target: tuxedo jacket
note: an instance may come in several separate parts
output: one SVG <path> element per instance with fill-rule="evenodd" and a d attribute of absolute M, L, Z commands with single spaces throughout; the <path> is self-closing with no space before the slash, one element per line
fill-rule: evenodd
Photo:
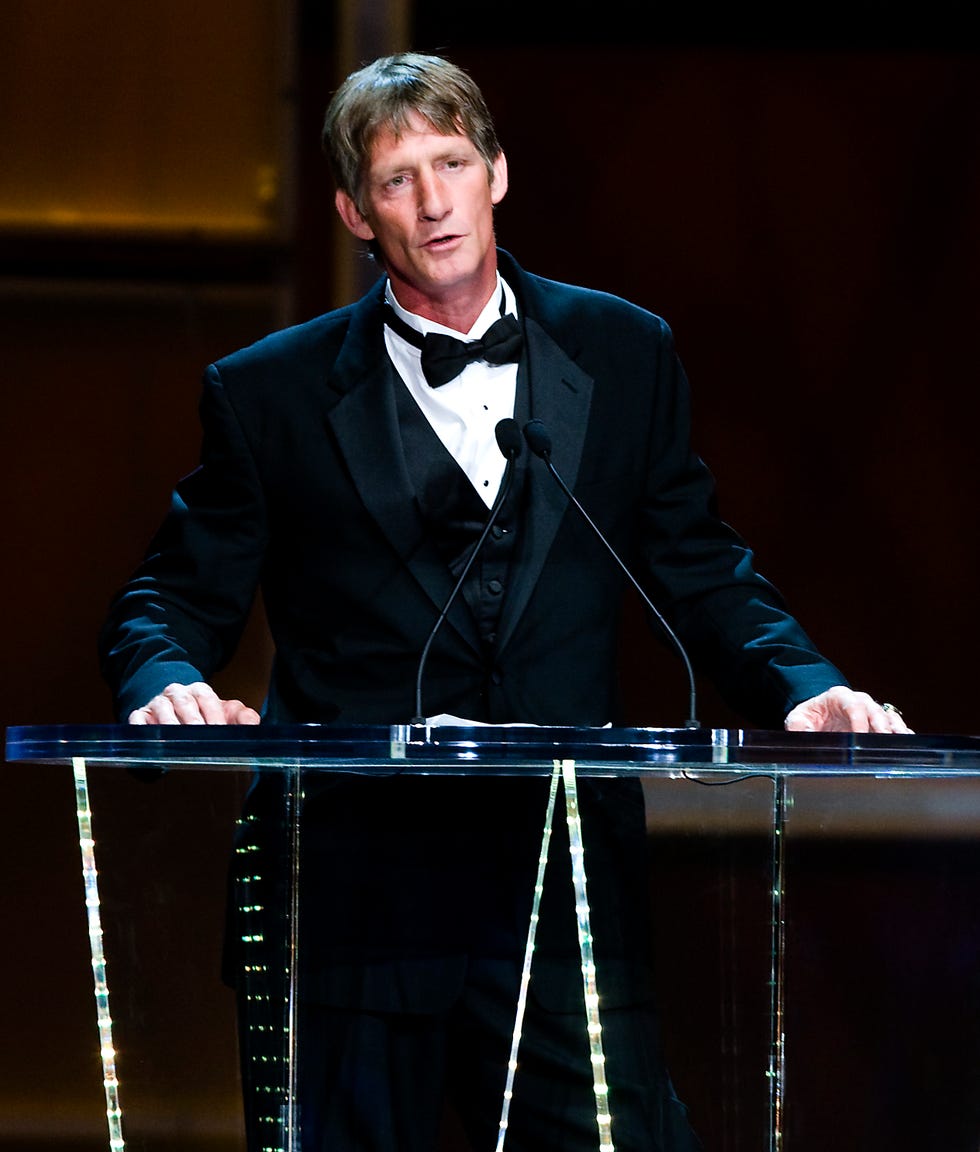
<path fill-rule="evenodd" d="M 264 716 L 269 722 L 398 723 L 412 718 L 418 659 L 455 578 L 427 529 L 407 466 L 396 407 L 399 381 L 384 348 L 381 280 L 362 300 L 240 350 L 207 369 L 201 406 L 203 437 L 200 467 L 177 486 L 171 510 L 141 566 L 113 603 L 101 639 L 103 667 L 122 717 L 171 683 L 207 680 L 229 659 L 260 587 L 276 653 Z M 689 444 L 689 389 L 666 322 L 620 298 L 531 276 L 501 251 L 500 271 L 515 292 L 526 341 L 518 376 L 521 410 L 548 426 L 557 470 L 685 644 L 693 663 L 751 723 L 777 728 L 791 706 L 845 679 L 820 654 L 754 566 L 747 544 L 717 516 L 712 476 Z M 451 994 L 473 949 L 511 961 L 522 952 L 548 785 L 543 781 L 415 778 L 323 781 L 308 794 L 302 875 L 313 913 L 302 923 L 308 987 L 324 997 L 379 1006 L 432 1006 Z M 457 596 L 431 650 L 424 680 L 425 711 L 484 721 L 587 726 L 617 722 L 616 677 L 623 575 L 540 461 L 524 453 L 520 523 L 494 647 L 483 645 L 465 599 Z M 646 947 L 642 798 L 636 785 L 609 780 L 586 784 L 582 800 L 597 951 L 627 972 Z M 558 880 L 553 935 L 542 922 L 539 966 L 575 952 L 570 885 Z M 650 724 L 665 723 L 651 699 Z M 624 997 L 640 987 L 626 973 Z"/>

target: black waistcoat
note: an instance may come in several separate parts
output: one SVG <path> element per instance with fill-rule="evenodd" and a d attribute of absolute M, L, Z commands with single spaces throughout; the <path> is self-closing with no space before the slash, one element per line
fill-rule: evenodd
<path fill-rule="evenodd" d="M 458 463 L 447 450 L 396 373 L 396 405 L 404 455 L 418 505 L 431 537 L 454 577 L 459 576 L 491 513 Z M 471 567 L 461 592 L 477 623 L 487 656 L 493 652 L 521 520 L 525 471 L 523 454 L 516 464 L 510 492 L 492 530 Z M 528 418 L 526 374 L 523 364 L 519 367 L 515 418 L 522 427 Z"/>

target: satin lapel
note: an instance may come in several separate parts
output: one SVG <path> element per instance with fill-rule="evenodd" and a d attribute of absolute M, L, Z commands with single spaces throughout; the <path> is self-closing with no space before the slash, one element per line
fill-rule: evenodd
<path fill-rule="evenodd" d="M 544 421 L 553 439 L 552 462 L 569 487 L 574 490 L 579 469 L 588 423 L 592 395 L 593 381 L 530 316 L 525 322 L 527 342 L 527 366 L 531 417 Z M 507 597 L 504 604 L 499 632 L 501 649 L 506 645 L 526 608 L 541 574 L 560 522 L 568 506 L 568 500 L 542 461 L 533 456 L 527 463 L 525 513 Z"/>
<path fill-rule="evenodd" d="M 330 376 L 329 387 L 340 396 L 331 396 L 326 420 L 365 507 L 434 605 L 433 622 L 452 592 L 453 578 L 426 534 L 406 465 L 396 411 L 394 388 L 401 385 L 384 348 L 379 307 L 367 299 L 354 309 L 350 329 Z M 445 622 L 454 626 L 475 649 L 480 645 L 476 626 L 461 596 Z"/>

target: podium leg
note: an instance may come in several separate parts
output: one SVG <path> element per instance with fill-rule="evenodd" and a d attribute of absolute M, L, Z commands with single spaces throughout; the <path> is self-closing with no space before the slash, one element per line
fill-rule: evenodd
<path fill-rule="evenodd" d="M 593 954 L 581 821 L 579 813 L 574 761 L 567 760 L 561 762 L 566 801 L 566 816 L 568 824 L 573 883 L 575 891 L 578 937 L 582 969 L 587 1029 L 589 1038 L 599 1139 L 599 1152 L 614 1152 L 608 1103 L 608 1087 L 605 1076 L 605 1059 L 602 1042 L 602 1031 L 599 1017 L 596 972 Z"/>
<path fill-rule="evenodd" d="M 289 858 L 287 968 L 288 986 L 285 1023 L 286 1045 L 286 1097 L 282 1110 L 282 1141 L 285 1152 L 300 1152 L 301 1122 L 298 1105 L 298 995 L 300 864 L 300 835 L 303 792 L 302 771 L 297 765 L 287 772 L 285 800 L 285 823 L 289 840 Z"/>
<path fill-rule="evenodd" d="M 100 903 L 86 765 L 84 758 L 72 758 L 86 911 L 94 982 L 95 997 L 109 1136 L 110 1152 L 121 1152 L 125 1147 L 122 1131 L 122 1122 L 109 1001 L 109 997 L 100 913 Z"/>
<path fill-rule="evenodd" d="M 561 779 L 561 765 L 556 761 L 552 775 L 540 850 L 524 958 L 513 1034 L 495 1152 L 503 1152 L 504 1148 L 517 1065 L 517 1057 L 522 1034 L 536 933 L 545 872 L 548 859 L 557 789 Z"/>
<path fill-rule="evenodd" d="M 298 984 L 300 883 L 300 844 L 303 798 L 302 768 L 289 765 L 281 776 L 281 806 L 276 813 L 249 813 L 240 818 L 235 850 L 238 858 L 234 888 L 240 951 L 237 971 L 240 1059 L 248 1146 L 268 1152 L 299 1152 L 302 1145 L 298 1084 L 299 1074 L 298 1041 L 299 1037 Z"/>
<path fill-rule="evenodd" d="M 612 1140 L 604 1057 L 598 1008 L 596 969 L 593 956 L 584 854 L 574 761 L 554 761 L 540 852 L 516 1015 L 496 1148 L 496 1152 L 504 1152 L 510 1104 L 512 1098 L 539 911 L 559 783 L 564 785 L 573 884 L 575 889 L 575 901 L 579 947 L 583 980 L 587 1032 L 589 1038 L 600 1152 L 615 1152 Z"/>

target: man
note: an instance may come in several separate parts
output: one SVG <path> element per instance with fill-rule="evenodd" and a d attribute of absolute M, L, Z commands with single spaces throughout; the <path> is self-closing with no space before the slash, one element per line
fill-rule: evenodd
<path fill-rule="evenodd" d="M 377 61 L 347 78 L 328 108 L 323 137 L 337 182 L 336 207 L 349 231 L 372 247 L 385 275 L 363 300 L 260 342 L 211 366 L 204 381 L 202 466 L 178 486 L 172 511 L 141 567 L 112 606 L 102 637 L 103 665 L 120 710 L 132 723 L 259 723 L 251 706 L 218 698 L 206 681 L 232 652 L 259 585 L 277 650 L 264 720 L 355 724 L 405 722 L 415 715 L 415 677 L 421 652 L 487 520 L 506 465 L 493 433 L 501 418 L 540 419 L 552 433 L 554 465 L 677 631 L 696 664 L 753 723 L 805 730 L 908 731 L 899 713 L 858 692 L 818 653 L 770 585 L 755 573 L 747 545 L 715 516 L 712 478 L 689 447 L 687 385 L 665 322 L 621 299 L 532 277 L 495 246 L 492 211 L 508 190 L 508 167 L 480 93 L 466 74 L 441 58 L 406 54 Z M 316 783 L 304 800 L 299 1100 L 304 1152 L 332 1149 L 413 1152 L 435 1148 L 444 1088 L 453 1098 L 475 1148 L 494 1145 L 544 807 L 543 781 L 470 779 L 347 779 Z M 616 721 L 615 667 L 622 576 L 542 465 L 525 452 L 515 463 L 512 485 L 429 654 L 424 683 L 425 710 L 479 721 L 592 726 Z M 698 1147 L 662 1064 L 649 980 L 642 796 L 635 780 L 583 781 L 581 798 L 614 1134 L 618 1148 L 681 1152 Z M 570 887 L 548 877 L 507 1144 L 514 1152 L 593 1149 L 598 1139 Z M 494 329 L 504 346 L 435 376 L 449 353 L 425 334 L 477 341 Z M 266 778 L 250 797 L 251 816 L 274 826 L 275 784 Z"/>

